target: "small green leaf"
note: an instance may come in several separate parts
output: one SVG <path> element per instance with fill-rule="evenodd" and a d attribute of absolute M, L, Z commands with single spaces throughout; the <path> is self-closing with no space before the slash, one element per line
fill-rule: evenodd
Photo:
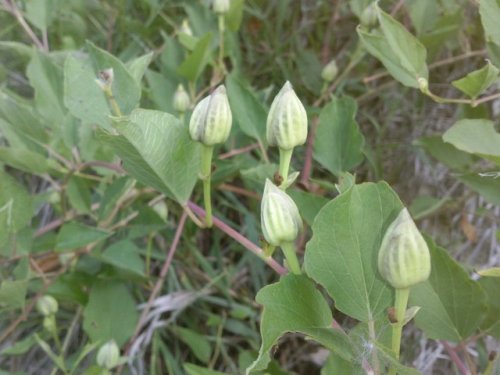
<path fill-rule="evenodd" d="M 463 183 L 468 187 L 473 190 L 479 193 L 484 199 L 493 204 L 500 206 L 500 178 L 495 176 L 472 174 L 457 175 L 457 179 Z"/>
<path fill-rule="evenodd" d="M 379 15 L 380 31 L 375 31 L 370 34 L 358 27 L 358 33 L 363 44 L 367 48 L 368 52 L 381 61 L 393 77 L 404 85 L 415 88 L 419 88 L 418 79 L 423 78 L 428 79 L 428 69 L 426 63 L 426 49 L 416 37 L 406 30 L 406 28 L 388 14 L 379 9 Z"/>
<path fill-rule="evenodd" d="M 89 186 L 86 180 L 82 178 L 73 176 L 69 180 L 66 188 L 66 192 L 70 203 L 75 210 L 80 213 L 90 213 L 91 209 L 91 191 Z"/>
<path fill-rule="evenodd" d="M 352 355 L 350 342 L 347 336 L 331 327 L 333 318 L 328 304 L 313 282 L 304 275 L 299 276 L 290 274 L 281 278 L 279 282 L 267 286 L 260 290 L 255 300 L 264 306 L 261 319 L 261 332 L 262 342 L 258 357 L 255 361 L 247 370 L 247 374 L 257 370 L 265 370 L 271 359 L 270 351 L 280 337 L 288 332 L 299 332 L 319 342 L 345 359 L 350 360 Z"/>
<path fill-rule="evenodd" d="M 481 325 L 481 329 L 487 331 L 491 335 L 497 338 L 500 338 L 500 279 L 498 276 L 492 277 L 487 277 L 483 276 L 478 281 L 481 286 L 486 293 L 487 297 L 486 301 L 488 305 L 488 310 L 486 315 Z"/>
<path fill-rule="evenodd" d="M 237 32 L 240 27 L 242 21 L 244 8 L 244 0 L 231 0 L 230 3 L 230 10 L 226 13 L 225 18 L 227 27 L 230 31 Z"/>
<path fill-rule="evenodd" d="M 146 54 L 138 57 L 130 61 L 126 65 L 126 67 L 131 76 L 135 79 L 136 83 L 140 86 L 144 75 L 148 66 L 151 62 L 155 53 L 151 52 Z"/>
<path fill-rule="evenodd" d="M 20 309 L 24 308 L 28 284 L 28 280 L 19 280 L 15 281 L 5 280 L 0 285 L 0 312 L 3 312 L 15 309 Z"/>
<path fill-rule="evenodd" d="M 110 121 L 109 117 L 112 113 L 106 97 L 96 82 L 99 72 L 109 68 L 113 68 L 114 76 L 112 87 L 113 94 L 120 109 L 123 114 L 128 114 L 138 105 L 141 94 L 141 88 L 135 79 L 127 70 L 125 66 L 121 61 L 104 50 L 100 49 L 90 42 L 87 42 L 88 55 L 69 55 L 65 61 L 64 74 L 64 102 L 66 106 L 73 115 L 88 124 L 96 124 L 109 129 Z"/>
<path fill-rule="evenodd" d="M 32 199 L 24 187 L 8 174 L 0 170 L 0 253 L 4 253 L 4 251 L 9 251 L 3 245 L 7 242 L 9 235 L 18 231 L 24 227 L 28 222 L 33 214 Z"/>
<path fill-rule="evenodd" d="M 256 95 L 246 82 L 243 81 L 233 73 L 226 78 L 226 82 L 228 97 L 233 114 L 233 119 L 242 131 L 242 132 L 258 141 L 262 144 L 265 144 L 266 132 L 267 110 L 256 97 Z"/>
<path fill-rule="evenodd" d="M 500 19 L 500 2 L 497 0 L 481 0 L 479 3 L 479 12 L 481 17 L 481 21 L 485 32 L 486 40 L 488 43 L 490 41 L 495 43 L 496 45 L 500 45 L 500 28 L 498 24 L 498 20 Z"/>
<path fill-rule="evenodd" d="M 407 6 L 410 17 L 418 35 L 425 33 L 434 29 L 440 13 L 439 5 L 436 1 L 432 0 L 408 0 L 404 3 Z"/>
<path fill-rule="evenodd" d="M 473 99 L 477 98 L 481 94 L 489 88 L 495 81 L 498 78 L 499 70 L 487 60 L 487 64 L 482 68 L 478 70 L 472 72 L 468 74 L 464 77 L 458 80 L 453 81 L 451 84 L 460 90 Z"/>
<path fill-rule="evenodd" d="M 335 98 L 327 105 L 322 109 L 319 119 L 319 125 L 316 132 L 313 155 L 315 159 L 332 173 L 339 177 L 342 172 L 350 170 L 362 162 L 363 158 L 362 147 L 363 149 L 364 139 L 355 120 L 357 109 L 356 101 L 350 97 L 345 97 L 341 98 Z"/>
<path fill-rule="evenodd" d="M 225 373 L 221 372 L 202 367 L 191 363 L 186 363 L 183 365 L 187 375 L 228 375 Z"/>
<path fill-rule="evenodd" d="M 64 67 L 64 102 L 71 114 L 87 124 L 97 124 L 106 128 L 110 128 L 109 116 L 112 114 L 104 94 L 95 81 L 97 77 L 97 75 L 88 56 L 77 56 L 69 55 L 66 59 Z"/>
<path fill-rule="evenodd" d="M 64 105 L 63 80 L 63 72 L 60 66 L 56 65 L 49 55 L 42 54 L 41 52 L 35 51 L 31 60 L 27 68 L 27 75 L 31 85 L 35 90 L 35 103 L 37 110 L 47 121 L 50 126 L 55 129 L 60 129 L 63 124 L 63 120 L 66 115 L 67 111 Z"/>
<path fill-rule="evenodd" d="M 144 263 L 139 254 L 139 250 L 135 244 L 128 240 L 123 240 L 113 244 L 104 251 L 101 257 L 103 261 L 125 271 L 131 272 L 140 276 L 144 276 Z"/>
<path fill-rule="evenodd" d="M 50 26 L 55 16 L 59 2 L 58 0 L 26 0 L 26 16 L 29 21 L 39 29 L 43 31 L 47 30 L 48 26 Z"/>
<path fill-rule="evenodd" d="M 210 54 L 210 47 L 212 39 L 212 33 L 207 33 L 204 37 L 199 40 L 191 54 L 186 57 L 186 58 L 178 68 L 177 73 L 192 82 L 195 82 L 204 69 L 209 60 Z"/>
<path fill-rule="evenodd" d="M 123 160 L 124 168 L 137 180 L 162 192 L 182 204 L 186 203 L 193 189 L 198 177 L 200 156 L 199 145 L 190 139 L 187 128 L 180 123 L 178 119 L 169 114 L 158 111 L 137 109 L 129 117 L 117 118 L 113 127 L 122 135 L 114 135 L 107 133 L 102 133 L 98 136 L 105 143 L 111 146 L 119 157 Z"/>
<path fill-rule="evenodd" d="M 106 342 L 110 340 L 115 340 L 118 346 L 122 346 L 133 334 L 138 318 L 135 301 L 127 289 L 123 284 L 117 282 L 106 280 L 108 281 L 99 281 L 94 284 L 90 292 L 89 300 L 83 314 L 83 326 L 85 331 L 90 337 L 92 341 L 97 341 Z"/>
<path fill-rule="evenodd" d="M 9 91 L 0 89 L 0 117 L 4 119 L 6 123 L 15 134 L 22 137 L 25 137 L 37 143 L 45 144 L 49 138 L 39 119 L 39 115 L 34 110 L 32 102 L 24 99 Z"/>
<path fill-rule="evenodd" d="M 114 77 L 112 87 L 113 94 L 123 114 L 129 114 L 132 110 L 138 106 L 141 95 L 141 88 L 139 84 L 127 69 L 124 63 L 117 58 L 106 51 L 97 47 L 97 46 L 87 40 L 86 47 L 89 52 L 89 56 L 93 65 L 96 79 L 100 71 L 107 69 L 112 68 L 114 72 Z"/>
<path fill-rule="evenodd" d="M 442 136 L 429 136 L 427 137 L 423 137 L 416 141 L 416 145 L 423 147 L 432 157 L 452 169 L 462 171 L 467 170 L 474 162 L 474 156 L 458 149 L 452 144 L 444 142 Z"/>
<path fill-rule="evenodd" d="M 500 267 L 491 267 L 493 268 L 489 268 L 477 271 L 478 274 L 484 277 L 488 276 L 489 277 L 500 277 Z"/>
<path fill-rule="evenodd" d="M 0 147 L 0 162 L 1 162 L 25 172 L 36 174 L 41 174 L 46 173 L 49 169 L 51 164 L 53 164 L 51 159 L 47 159 L 38 153 L 23 148 L 15 147 Z"/>
<path fill-rule="evenodd" d="M 87 226 L 74 221 L 62 226 L 57 236 L 56 250 L 61 251 L 76 249 L 92 243 L 100 241 L 108 237 L 110 233 L 97 228 Z"/>
<path fill-rule="evenodd" d="M 205 335 L 200 334 L 195 331 L 191 329 L 179 327 L 175 327 L 174 330 L 179 339 L 185 343 L 191 350 L 195 357 L 203 363 L 208 364 L 211 357 L 212 352 L 212 348 L 210 343 Z"/>
<path fill-rule="evenodd" d="M 25 338 L 24 339 L 15 341 L 12 345 L 1 352 L 2 355 L 18 355 L 26 353 L 27 351 L 31 349 L 34 344 L 36 343 L 36 338 L 32 335 L 30 335 Z"/>
<path fill-rule="evenodd" d="M 493 121 L 482 119 L 464 119 L 458 121 L 449 129 L 444 133 L 443 138 L 444 141 L 451 144 L 460 150 L 487 158 L 500 165 L 500 134 L 495 129 Z"/>
<path fill-rule="evenodd" d="M 427 240 L 431 256 L 432 271 L 428 280 L 413 287 L 410 292 L 410 305 L 420 306 L 421 308 L 415 318 L 415 323 L 429 338 L 456 342 L 460 342 L 471 335 L 478 327 L 483 320 L 486 309 L 486 296 L 480 285 L 475 281 L 471 280 L 469 276 L 458 263 L 449 256 L 445 249 L 438 247 L 432 240 Z"/>
<path fill-rule="evenodd" d="M 291 189 L 286 192 L 295 202 L 303 219 L 310 225 L 312 225 L 316 216 L 323 206 L 330 201 L 325 197 L 297 189 Z"/>
<path fill-rule="evenodd" d="M 323 68 L 318 58 L 316 53 L 310 50 L 304 49 L 299 49 L 296 62 L 300 75 L 302 81 L 304 85 L 312 92 L 316 94 L 320 94 L 321 89 L 324 82 L 321 77 L 321 73 Z"/>

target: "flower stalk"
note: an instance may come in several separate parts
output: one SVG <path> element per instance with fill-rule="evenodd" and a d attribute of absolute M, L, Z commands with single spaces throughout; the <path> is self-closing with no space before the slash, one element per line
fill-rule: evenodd
<path fill-rule="evenodd" d="M 201 162 L 201 170 L 200 177 L 203 183 L 203 191 L 205 210 L 206 211 L 205 222 L 206 227 L 211 228 L 213 225 L 212 215 L 211 194 L 211 180 L 212 166 L 213 146 L 208 146 L 202 145 Z"/>

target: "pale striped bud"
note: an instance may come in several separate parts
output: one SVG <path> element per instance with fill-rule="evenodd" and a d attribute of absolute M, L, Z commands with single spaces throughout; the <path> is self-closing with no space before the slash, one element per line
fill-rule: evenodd
<path fill-rule="evenodd" d="M 190 120 L 189 131 L 192 139 L 202 143 L 207 146 L 212 146 L 216 144 L 225 142 L 229 135 L 232 123 L 232 116 L 225 88 L 222 84 L 210 95 L 206 97 L 196 105 Z"/>
<path fill-rule="evenodd" d="M 113 339 L 105 344 L 99 349 L 96 360 L 98 365 L 102 368 L 110 370 L 118 365 L 120 357 L 120 352 L 118 346 Z"/>
<path fill-rule="evenodd" d="M 293 242 L 297 237 L 302 227 L 302 221 L 297 207 L 294 201 L 282 190 L 277 187 L 268 179 L 266 179 L 265 187 L 263 197 L 261 203 L 261 224 L 264 237 L 268 243 L 275 246 L 279 246 L 283 243 L 288 242 Z"/>
<path fill-rule="evenodd" d="M 333 59 L 326 65 L 324 67 L 321 73 L 321 76 L 324 81 L 329 82 L 333 81 L 337 75 L 338 71 L 338 68 L 335 60 Z"/>
<path fill-rule="evenodd" d="M 188 110 L 191 104 L 189 96 L 185 90 L 182 84 L 180 84 L 177 89 L 175 93 L 174 92 L 173 105 L 174 109 L 179 112 L 182 113 L 186 112 L 187 108 Z"/>
<path fill-rule="evenodd" d="M 378 256 L 378 268 L 380 273 L 383 277 L 392 286 L 397 289 L 408 288 L 412 286 L 428 279 L 431 269 L 430 253 L 427 244 L 415 224 L 406 208 L 404 208 L 390 225 L 384 235 Z"/>
<path fill-rule="evenodd" d="M 270 146 L 277 146 L 284 150 L 288 150 L 292 149 L 296 146 L 304 144 L 307 137 L 307 127 L 308 125 L 307 114 L 304 107 L 294 91 L 291 84 L 287 81 L 274 99 L 271 106 L 267 119 L 267 140 Z"/>
<path fill-rule="evenodd" d="M 39 313 L 46 317 L 49 316 L 56 314 L 58 310 L 58 304 L 56 300 L 52 296 L 48 295 L 45 295 L 38 299 L 38 300 L 36 304 L 36 307 Z"/>
<path fill-rule="evenodd" d="M 221 15 L 225 14 L 229 11 L 230 5 L 230 1 L 228 0 L 213 0 L 213 11 L 217 14 Z"/>
<path fill-rule="evenodd" d="M 189 36 L 193 36 L 193 33 L 189 23 L 188 19 L 184 19 L 179 30 L 179 32 L 183 33 Z"/>

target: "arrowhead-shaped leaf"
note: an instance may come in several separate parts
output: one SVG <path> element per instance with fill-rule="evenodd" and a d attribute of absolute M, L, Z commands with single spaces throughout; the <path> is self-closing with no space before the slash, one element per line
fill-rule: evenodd
<path fill-rule="evenodd" d="M 328 304 L 313 282 L 304 275 L 299 276 L 290 274 L 281 278 L 279 282 L 265 287 L 258 292 L 256 301 L 264 306 L 261 321 L 261 329 L 262 343 L 258 358 L 247 370 L 247 374 L 259 370 L 265 370 L 270 361 L 270 351 L 280 337 L 288 332 L 299 332 L 319 342 L 346 360 L 350 360 L 352 355 L 350 342 L 347 336 L 339 331 L 332 328 L 332 314 Z"/>
<path fill-rule="evenodd" d="M 364 139 L 355 120 L 355 116 L 357 111 L 357 106 L 355 100 L 350 97 L 344 97 L 342 98 L 335 98 L 326 106 L 321 110 L 314 146 L 314 158 L 332 173 L 338 176 L 343 172 L 350 170 L 362 162 L 363 158 L 362 148 L 364 143 Z"/>
<path fill-rule="evenodd" d="M 453 81 L 451 84 L 466 94 L 473 99 L 480 95 L 492 85 L 498 77 L 499 70 L 493 65 L 488 60 L 487 63 L 483 68 L 472 72 L 468 74 L 464 77 L 458 80 Z"/>
<path fill-rule="evenodd" d="M 312 227 L 313 235 L 306 248 L 305 265 L 307 274 L 324 287 L 334 300 L 337 309 L 358 320 L 365 322 L 377 319 L 393 302 L 393 290 L 378 274 L 377 257 L 381 242 L 386 229 L 404 207 L 398 197 L 385 182 L 375 184 L 369 183 L 354 186 L 324 206 L 318 214 Z"/>
<path fill-rule="evenodd" d="M 186 203 L 197 180 L 200 158 L 198 145 L 190 139 L 187 128 L 180 123 L 178 119 L 167 113 L 151 110 L 135 109 L 129 117 L 117 118 L 114 126 L 120 135 L 114 135 L 107 133 L 101 133 L 100 137 L 103 141 L 111 146 L 123 161 L 125 169 L 135 178 L 144 184 L 153 187 L 182 204 Z"/>
<path fill-rule="evenodd" d="M 463 119 L 455 123 L 451 128 L 447 130 L 443 136 L 445 142 L 450 143 L 458 149 L 469 153 L 478 155 L 491 160 L 500 165 L 500 133 L 496 132 L 493 121 L 482 119 Z"/>
<path fill-rule="evenodd" d="M 486 297 L 485 293 L 478 282 L 474 281 L 455 260 L 448 255 L 445 249 L 439 247 L 430 240 L 427 240 L 431 255 L 432 271 L 429 279 L 425 282 L 412 287 L 410 294 L 410 305 L 420 306 L 421 308 L 415 318 L 415 324 L 426 333 L 429 338 L 459 342 L 468 337 L 476 330 L 482 321 L 487 309 L 485 301 Z"/>

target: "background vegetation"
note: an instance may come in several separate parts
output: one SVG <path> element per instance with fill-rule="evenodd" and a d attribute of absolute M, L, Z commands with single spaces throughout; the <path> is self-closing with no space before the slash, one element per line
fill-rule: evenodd
<path fill-rule="evenodd" d="M 0 11 L 0 264 L 0 373 L 20 374 L 99 373 L 95 358 L 99 347 L 113 338 L 121 349 L 124 365 L 112 371 L 139 374 L 242 374 L 257 356 L 261 341 L 259 327 L 261 308 L 254 298 L 261 288 L 278 280 L 279 265 L 253 255 L 262 248 L 259 207 L 265 179 L 277 171 L 278 152 L 265 144 L 265 123 L 271 100 L 288 79 L 308 110 L 311 141 L 295 150 L 292 168 L 302 173 L 289 192 L 299 207 L 307 227 L 298 243 L 300 258 L 311 235 L 311 226 L 320 208 L 355 182 L 386 180 L 409 209 L 419 228 L 462 265 L 463 279 L 473 279 L 477 298 L 468 294 L 452 307 L 459 309 L 477 302 L 482 312 L 471 317 L 470 333 L 458 339 L 429 334 L 434 329 L 408 324 L 403 339 L 402 361 L 427 375 L 495 371 L 491 351 L 498 347 L 500 300 L 498 278 L 479 276 L 475 271 L 498 267 L 500 255 L 500 136 L 496 130 L 500 109 L 498 70 L 500 63 L 499 1 L 435 0 L 380 1 L 379 7 L 396 19 L 423 44 L 430 92 L 418 80 L 407 81 L 404 69 L 386 69 L 393 56 L 362 42 L 359 35 L 384 35 L 366 11 L 371 1 L 289 0 L 275 1 L 233 0 L 225 21 L 223 67 L 220 63 L 218 22 L 207 1 L 2 0 Z M 178 116 L 172 101 L 178 85 L 183 84 L 195 104 L 224 79 L 233 113 L 233 129 L 229 140 L 214 157 L 213 198 L 217 229 L 200 230 L 186 212 L 201 215 L 202 190 L 196 182 L 198 161 L 175 149 L 160 167 L 167 178 L 161 181 L 141 174 L 145 169 L 135 154 L 149 148 L 133 130 L 148 114 L 137 112 L 119 125 L 120 138 L 115 137 L 115 114 L 95 80 L 103 69 L 114 69 L 113 93 L 122 112 L 127 116 L 135 107 L 160 110 Z M 279 341 L 267 374 L 335 374 L 324 366 L 329 351 L 299 334 L 289 334 Z M 373 349 L 365 334 L 354 330 L 356 320 L 335 310 L 334 319 L 360 340 L 357 362 L 369 361 Z M 44 328 L 44 316 L 35 308 L 37 300 L 48 293 L 59 302 L 54 332 Z M 160 131 L 154 134 L 167 144 L 190 148 L 188 140 L 174 132 Z M 321 69 L 334 58 L 340 72 L 332 82 L 322 81 Z M 469 284 L 449 285 L 444 288 L 464 291 Z M 418 55 L 411 39 L 402 43 Z M 468 82 L 455 82 L 478 69 Z M 410 64 L 418 64 L 421 57 L 409 55 Z M 388 324 L 377 329 L 381 336 L 390 329 Z"/>

